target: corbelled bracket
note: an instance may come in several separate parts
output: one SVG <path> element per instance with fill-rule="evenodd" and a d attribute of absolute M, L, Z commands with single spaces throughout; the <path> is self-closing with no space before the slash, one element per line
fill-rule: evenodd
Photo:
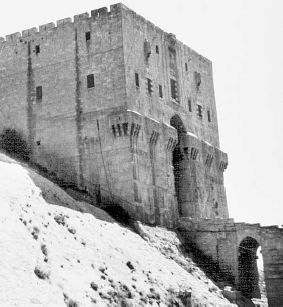
<path fill-rule="evenodd" d="M 123 122 L 125 123 L 112 124 L 111 129 L 112 127 L 112 132 L 114 137 L 125 136 L 129 135 L 129 123 L 127 122 Z M 130 135 L 134 137 L 138 137 L 140 129 L 140 125 L 133 123 L 131 125 Z"/>
<path fill-rule="evenodd" d="M 168 140 L 167 146 L 167 150 L 172 151 L 176 148 L 177 142 L 177 140 L 172 137 L 171 136 Z"/>
<path fill-rule="evenodd" d="M 131 137 L 136 137 L 136 139 L 139 135 L 140 130 L 141 126 L 139 124 L 133 123 L 131 125 L 131 129 L 130 133 Z"/>
<path fill-rule="evenodd" d="M 208 154 L 206 158 L 205 165 L 209 167 L 211 167 L 212 163 L 214 159 L 213 155 L 212 154 Z"/>
<path fill-rule="evenodd" d="M 192 160 L 196 160 L 199 150 L 193 147 L 191 147 L 191 149 L 190 156 Z"/>
<path fill-rule="evenodd" d="M 153 130 L 150 137 L 150 144 L 156 145 L 157 142 L 159 137 L 159 133 Z"/>
<path fill-rule="evenodd" d="M 128 124 L 126 121 L 125 123 L 113 124 L 111 128 L 112 128 L 112 130 L 114 137 L 119 136 L 126 136 L 128 133 Z"/>
<path fill-rule="evenodd" d="M 223 172 L 224 172 L 225 169 L 227 169 L 228 163 L 229 162 L 224 161 L 220 161 L 219 166 L 219 170 Z"/>

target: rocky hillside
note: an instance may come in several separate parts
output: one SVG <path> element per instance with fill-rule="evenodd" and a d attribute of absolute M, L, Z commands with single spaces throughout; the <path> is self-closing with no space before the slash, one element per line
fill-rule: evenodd
<path fill-rule="evenodd" d="M 180 243 L 174 232 L 138 224 L 140 235 L 118 224 L 105 212 L 86 203 L 76 201 L 58 187 L 34 171 L 0 153 L 0 246 L 0 282 L 1 286 L 0 297 L 1 305 L 30 306 L 34 305 L 53 306 L 148 306 L 197 306 L 201 303 L 205 306 L 233 306 L 222 295 L 220 291 L 190 259 L 183 256 L 180 250 Z"/>

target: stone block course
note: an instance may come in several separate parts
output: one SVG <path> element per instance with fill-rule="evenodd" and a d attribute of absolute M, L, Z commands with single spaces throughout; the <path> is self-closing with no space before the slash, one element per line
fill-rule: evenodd
<path fill-rule="evenodd" d="M 237 288 L 242 291 L 247 295 L 258 295 L 258 282 L 256 262 L 255 263 L 257 246 L 261 246 L 263 258 L 265 279 L 269 306 L 281 306 L 283 302 L 283 298 L 281 294 L 283 290 L 283 240 L 282 229 L 275 227 L 262 227 L 258 224 L 234 223 L 233 219 L 225 219 L 217 221 L 216 219 L 208 220 L 182 218 L 179 222 L 184 238 L 188 244 L 195 244 L 205 255 L 209 255 L 220 266 L 221 270 L 227 272 Z M 244 256 L 244 262 L 240 262 L 246 250 L 250 252 Z M 250 273 L 248 280 L 245 271 Z M 253 289 L 252 292 L 244 292 L 248 289 Z M 240 267 L 244 264 L 244 268 Z"/>

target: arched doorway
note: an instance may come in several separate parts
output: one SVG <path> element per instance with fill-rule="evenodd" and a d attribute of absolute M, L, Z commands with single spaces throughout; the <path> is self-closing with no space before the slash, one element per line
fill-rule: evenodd
<path fill-rule="evenodd" d="M 260 245 L 259 245 L 258 241 L 253 238 L 249 236 L 242 240 L 239 246 L 238 263 L 239 280 L 238 285 L 238 289 L 242 294 L 248 298 L 261 298 L 260 290 L 259 285 L 259 276 L 257 262 L 257 251 Z"/>
<path fill-rule="evenodd" d="M 186 130 L 183 123 L 181 119 L 178 115 L 174 115 L 170 121 L 170 125 L 177 130 L 178 137 L 178 141 L 172 155 L 172 163 L 174 171 L 175 188 L 178 205 L 179 215 L 182 216 L 186 216 L 186 213 L 184 209 L 184 203 L 186 199 L 185 195 L 186 191 L 186 182 L 188 179 L 186 175 L 186 170 L 187 166 L 184 163 L 184 158 L 186 154 L 188 154 L 186 145 Z"/>

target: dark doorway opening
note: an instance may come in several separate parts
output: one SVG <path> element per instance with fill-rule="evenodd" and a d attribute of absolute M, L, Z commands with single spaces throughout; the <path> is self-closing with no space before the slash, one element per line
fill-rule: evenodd
<path fill-rule="evenodd" d="M 186 191 L 185 182 L 187 179 L 185 175 L 186 167 L 183 162 L 185 154 L 187 154 L 187 148 L 185 144 L 186 138 L 186 131 L 183 123 L 181 119 L 178 115 L 174 115 L 170 121 L 170 125 L 177 130 L 178 137 L 178 141 L 172 155 L 172 161 L 174 173 L 175 186 L 175 190 L 178 204 L 179 215 L 183 217 L 185 213 L 183 207 L 182 209 L 182 204 L 186 199 L 185 195 Z"/>
<path fill-rule="evenodd" d="M 259 276 L 257 262 L 257 252 L 259 244 L 254 238 L 250 237 L 245 237 L 247 238 L 243 239 L 239 246 L 239 254 L 238 258 L 239 272 L 239 278 L 238 289 L 245 297 L 250 298 L 261 298 L 260 290 L 259 285 Z"/>

